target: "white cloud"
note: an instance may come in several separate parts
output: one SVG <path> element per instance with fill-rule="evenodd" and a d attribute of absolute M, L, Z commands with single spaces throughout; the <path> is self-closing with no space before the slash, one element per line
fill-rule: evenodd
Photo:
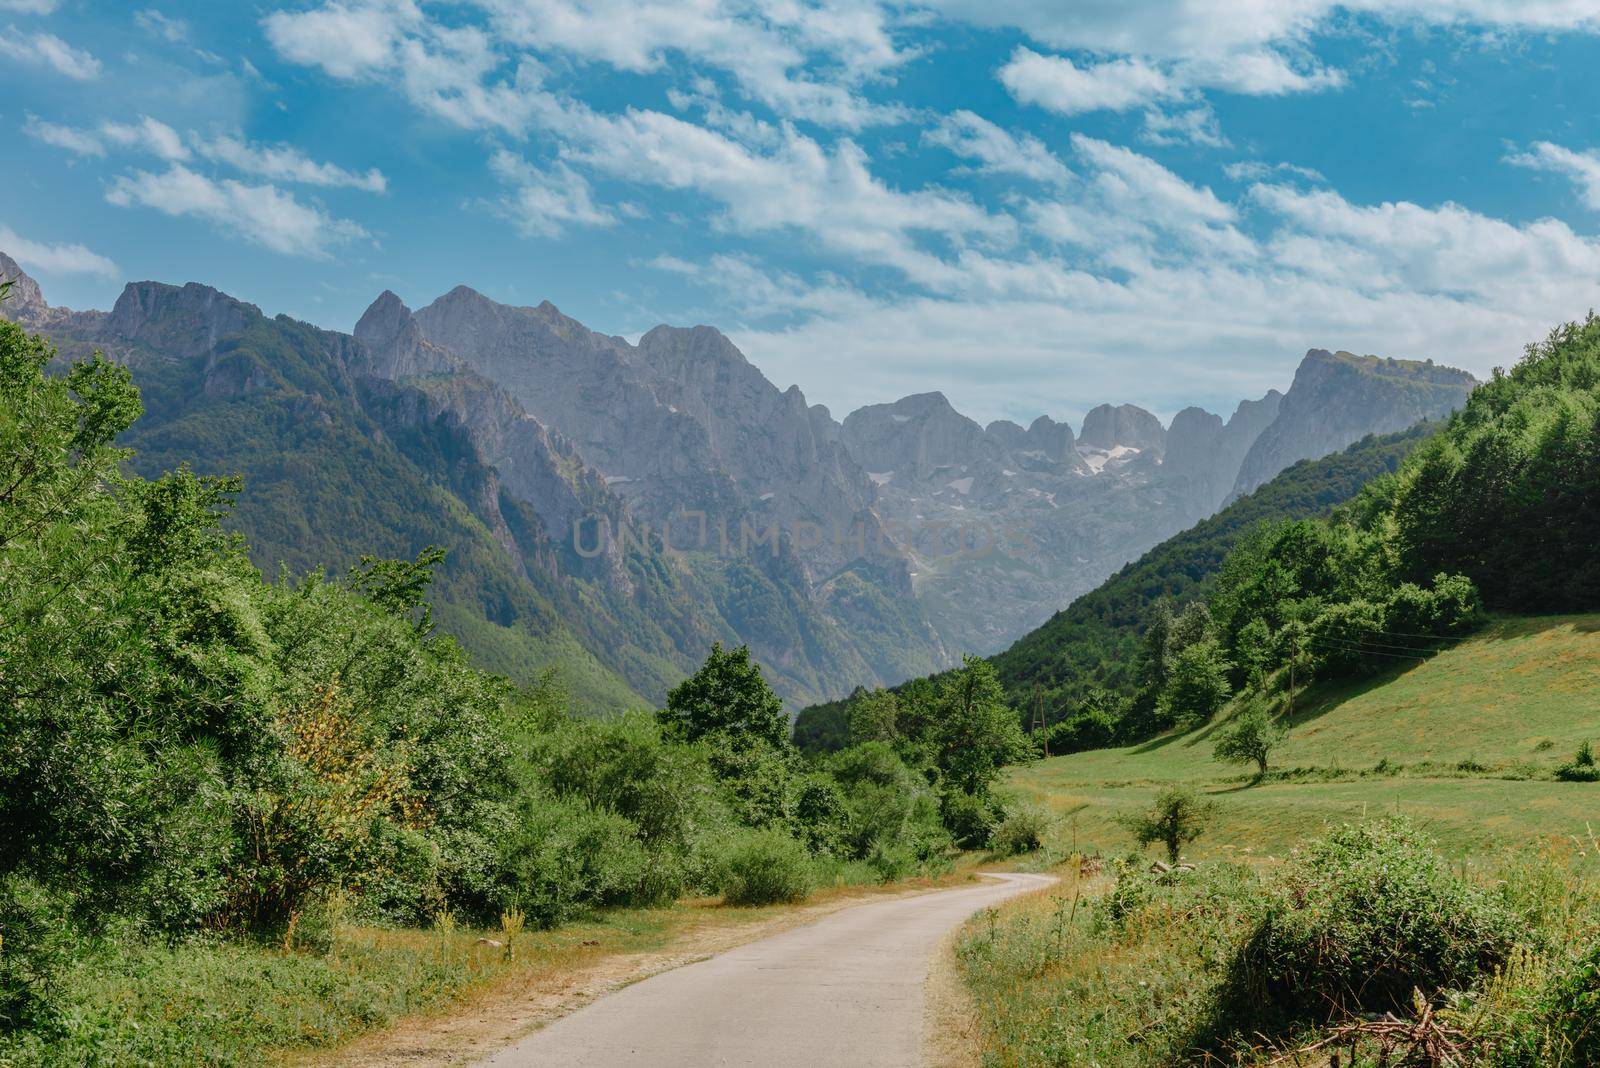
<path fill-rule="evenodd" d="M 945 148 L 959 156 L 980 161 L 981 172 L 1015 175 L 1050 184 L 1063 184 L 1071 178 L 1070 171 L 1041 140 L 1030 134 L 1013 134 L 970 111 L 960 110 L 942 118 L 938 125 L 924 134 L 924 142 Z"/>
<path fill-rule="evenodd" d="M 863 82 L 878 78 L 913 55 L 893 43 L 886 12 L 871 2 L 817 3 L 801 0 L 761 3 L 720 0 L 472 0 L 466 5 L 483 13 L 489 30 L 432 20 L 412 0 L 331 0 L 318 8 L 270 13 L 263 22 L 269 40 L 283 58 L 347 80 L 386 74 L 401 79 L 419 102 L 447 118 L 469 116 L 474 123 L 513 131 L 529 120 L 527 95 L 537 89 L 541 57 L 563 56 L 638 74 L 668 69 L 678 57 L 728 73 L 743 94 L 785 116 L 850 129 L 903 117 L 902 108 L 867 102 L 857 90 Z M 496 82 L 489 76 L 504 64 L 518 70 L 515 79 Z M 466 93 L 460 109 L 447 108 L 455 93 Z M 417 77 L 410 66 L 427 68 Z"/>
<path fill-rule="evenodd" d="M 113 278 L 119 277 L 119 270 L 112 260 L 92 251 L 81 244 L 55 244 L 33 241 L 0 224 L 0 249 L 11 256 L 26 269 L 42 273 L 71 274 L 87 274 Z"/>
<path fill-rule="evenodd" d="M 1314 169 L 1285 162 L 1268 163 L 1260 160 L 1245 160 L 1226 165 L 1223 170 L 1229 178 L 1238 181 L 1261 182 L 1278 175 L 1290 175 L 1317 183 L 1325 182 L 1324 176 Z"/>
<path fill-rule="evenodd" d="M 1018 102 L 1038 105 L 1061 114 L 1070 115 L 1103 109 L 1117 111 L 1144 105 L 1175 95 L 1179 90 L 1158 68 L 1139 60 L 1123 59 L 1079 66 L 1065 56 L 1046 56 L 1019 45 L 999 74 L 1000 80 Z"/>
<path fill-rule="evenodd" d="M 1153 108 L 1145 112 L 1142 139 L 1148 143 L 1163 145 L 1187 143 L 1216 148 L 1224 147 L 1229 143 L 1221 132 L 1215 113 L 1209 105 L 1202 102 L 1192 106 L 1173 109 Z"/>
<path fill-rule="evenodd" d="M 19 14 L 46 15 L 53 13 L 58 5 L 58 0 L 0 0 L 0 10 Z"/>
<path fill-rule="evenodd" d="M 1184 140 L 1216 146 L 1223 143 L 1210 108 L 1202 104 L 1170 110 L 1161 106 L 1174 101 L 1192 101 L 1202 88 L 1247 95 L 1278 95 L 1335 88 L 1345 83 L 1343 73 L 1323 68 L 1297 69 L 1277 51 L 1262 49 L 1172 62 L 1138 55 L 1080 63 L 1062 55 L 1044 55 L 1019 45 L 997 75 L 1017 102 L 1039 106 L 1059 114 L 1072 115 L 1100 110 L 1119 111 L 1147 107 L 1147 132 L 1155 141 Z"/>
<path fill-rule="evenodd" d="M 118 146 L 148 153 L 168 161 L 182 161 L 190 158 L 190 151 L 185 145 L 180 135 L 172 127 L 145 115 L 138 121 L 130 124 L 108 121 L 101 124 L 98 131 L 102 138 Z"/>
<path fill-rule="evenodd" d="M 502 150 L 495 152 L 490 167 L 498 177 L 513 189 L 497 206 L 525 235 L 539 237 L 557 237 L 571 226 L 610 226 L 616 222 L 615 214 L 595 204 L 589 182 L 564 163 L 558 162 L 551 168 L 542 170 L 510 152 Z"/>
<path fill-rule="evenodd" d="M 700 270 L 693 276 L 737 302 L 746 290 L 757 294 L 747 314 L 769 310 L 780 322 L 734 330 L 735 341 L 776 381 L 799 380 L 812 398 L 840 412 L 920 389 L 943 388 L 961 409 L 980 418 L 1076 415 L 1101 400 L 1130 400 L 1166 414 L 1200 399 L 1218 407 L 1287 382 L 1294 360 L 1309 347 L 1328 347 L 1435 360 L 1479 373 L 1516 360 L 1524 343 L 1544 335 L 1552 323 L 1580 315 L 1600 298 L 1600 241 L 1550 219 L 1517 226 L 1455 205 L 1354 204 L 1333 193 L 1262 183 L 1233 204 L 1126 148 L 1082 136 L 1073 139 L 1080 179 L 1055 198 L 1025 204 L 1030 233 L 1058 243 L 1056 255 L 956 256 L 950 264 L 963 278 L 943 291 L 867 295 L 826 278 L 809 281 L 817 299 L 794 277 L 763 282 L 749 270 Z M 1263 235 L 1254 240 L 1241 232 L 1247 215 Z"/>
<path fill-rule="evenodd" d="M 707 196 L 720 210 L 711 221 L 720 230 L 744 235 L 789 231 L 803 233 L 818 246 L 861 262 L 894 268 L 919 285 L 947 285 L 956 277 L 944 259 L 924 246 L 920 239 L 929 236 L 960 244 L 970 240 L 1007 243 L 1016 233 L 1010 217 L 993 215 L 964 196 L 934 187 L 901 192 L 872 175 L 864 151 L 847 139 L 830 149 L 786 126 L 780 144 L 767 151 L 748 147 L 725 135 L 658 112 L 635 111 L 612 117 L 576 107 L 563 116 L 561 129 L 571 145 L 569 159 L 624 180 Z"/>
<path fill-rule="evenodd" d="M 335 78 L 356 78 L 388 67 L 396 59 L 396 50 L 408 28 L 423 24 L 422 11 L 409 0 L 378 2 L 335 2 L 301 12 L 274 11 L 262 21 L 269 41 L 284 59 L 304 65 L 319 66 Z"/>
<path fill-rule="evenodd" d="M 1514 165 L 1561 174 L 1572 181 L 1584 203 L 1592 209 L 1600 211 L 1600 151 L 1577 152 L 1549 142 L 1541 141 L 1532 145 L 1529 151 L 1508 156 L 1508 161 Z"/>
<path fill-rule="evenodd" d="M 117 206 L 145 206 L 172 216 L 195 216 L 275 252 L 324 259 L 333 247 L 367 236 L 363 229 L 351 221 L 333 218 L 319 207 L 308 205 L 272 185 L 250 185 L 231 179 L 216 181 L 176 163 L 162 174 L 139 171 L 117 178 L 107 191 L 107 200 Z"/>
<path fill-rule="evenodd" d="M 189 26 L 185 20 L 168 16 L 156 9 L 142 9 L 135 14 L 134 21 L 142 29 L 171 43 L 183 43 L 189 38 Z"/>
<path fill-rule="evenodd" d="M 381 194 L 387 190 L 387 178 L 375 168 L 362 173 L 351 172 L 331 163 L 315 161 L 293 146 L 254 144 L 233 136 L 218 136 L 212 139 L 193 139 L 195 151 L 203 158 L 229 166 L 242 173 L 272 180 L 324 187 L 346 187 Z"/>
<path fill-rule="evenodd" d="M 134 122 L 105 121 L 93 130 L 53 124 L 28 115 L 23 132 L 43 142 L 82 156 L 106 156 L 108 145 L 155 156 L 168 162 L 188 162 L 196 156 L 231 168 L 241 173 L 270 180 L 325 187 L 347 187 L 380 194 L 387 190 L 387 178 L 375 167 L 363 173 L 349 171 L 334 164 L 313 160 L 298 148 L 286 144 L 264 145 L 226 134 L 207 138 L 190 133 L 187 139 L 167 124 L 146 115 Z"/>
<path fill-rule="evenodd" d="M 1220 59 L 1302 42 L 1342 10 L 1369 15 L 1394 24 L 1416 23 L 1491 29 L 1595 32 L 1600 29 L 1600 4 L 1593 0 L 1236 0 L 1226 3 L 1197 3 L 1192 0 L 1101 0 L 1071 3 L 1060 0 L 924 0 L 925 5 L 953 18 L 982 26 L 1013 27 L 1048 46 L 1107 54 L 1137 55 L 1167 59 Z"/>
<path fill-rule="evenodd" d="M 76 80 L 92 80 L 100 74 L 101 64 L 94 56 L 86 51 L 74 48 L 57 36 L 47 33 L 18 34 L 13 28 L 0 34 L 0 53 L 30 64 L 47 66 L 64 76 Z"/>
<path fill-rule="evenodd" d="M 44 143 L 70 152 L 76 155 L 102 157 L 106 154 L 105 146 L 93 132 L 48 122 L 29 113 L 23 126 L 24 133 Z"/>

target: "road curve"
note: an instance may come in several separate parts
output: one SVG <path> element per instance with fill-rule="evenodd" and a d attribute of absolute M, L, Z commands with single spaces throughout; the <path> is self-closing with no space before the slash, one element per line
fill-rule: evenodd
<path fill-rule="evenodd" d="M 480 1064 L 494 1068 L 549 1068 L 645 1065 L 660 1068 L 715 1066 L 912 1068 L 920 1063 L 924 986 L 931 958 L 943 937 L 975 911 L 1054 882 L 1048 875 L 993 874 L 985 884 L 853 906 L 817 921 L 631 985 L 554 1022 Z"/>

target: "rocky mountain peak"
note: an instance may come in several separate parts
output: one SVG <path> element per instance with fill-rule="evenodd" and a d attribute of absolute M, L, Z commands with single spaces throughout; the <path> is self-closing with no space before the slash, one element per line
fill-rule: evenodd
<path fill-rule="evenodd" d="M 1099 450 L 1134 449 L 1159 456 L 1164 449 L 1166 433 L 1157 416 L 1130 403 L 1117 406 L 1102 404 L 1087 413 L 1078 441 L 1082 445 Z"/>
<path fill-rule="evenodd" d="M 871 405 L 854 411 L 845 419 L 841 439 L 852 457 L 867 471 L 877 473 L 897 473 L 923 480 L 942 468 L 959 467 L 985 455 L 985 431 L 976 422 L 957 412 L 942 393 L 936 391 L 906 396 L 890 404 Z"/>
<path fill-rule="evenodd" d="M 50 309 L 37 282 L 31 277 L 8 255 L 0 250 L 0 282 L 8 281 L 12 283 L 8 296 L 0 306 L 0 315 L 25 324 L 45 318 Z"/>
<path fill-rule="evenodd" d="M 417 329 L 410 310 L 398 296 L 390 290 L 385 290 L 368 307 L 354 328 L 354 336 L 369 344 L 385 344 L 397 337 L 403 330 Z"/>
<path fill-rule="evenodd" d="M 222 338 L 241 332 L 264 317 L 257 306 L 238 300 L 211 287 L 192 282 L 182 286 L 146 281 L 128 284 L 116 302 L 106 323 L 106 329 L 115 336 L 142 343 L 170 354 L 192 359 L 209 354 Z"/>
<path fill-rule="evenodd" d="M 1311 348 L 1300 363 L 1289 391 L 1283 396 L 1274 420 L 1259 436 L 1243 460 L 1231 495 L 1233 499 L 1250 492 L 1291 464 L 1342 450 L 1369 433 L 1393 433 L 1427 420 L 1440 419 L 1461 405 L 1477 382 L 1470 373 L 1432 362 L 1357 355 L 1343 351 Z"/>

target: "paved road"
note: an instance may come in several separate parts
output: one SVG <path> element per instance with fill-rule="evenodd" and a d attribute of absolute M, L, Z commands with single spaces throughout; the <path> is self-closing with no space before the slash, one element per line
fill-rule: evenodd
<path fill-rule="evenodd" d="M 711 1066 L 912 1068 L 920 1063 L 924 984 L 932 956 L 943 937 L 975 911 L 1054 881 L 1042 875 L 1004 874 L 980 885 L 854 906 L 817 921 L 640 982 L 605 997 L 553 1023 L 483 1063 L 494 1068 L 564 1068 L 568 1066 L 680 1068 Z"/>

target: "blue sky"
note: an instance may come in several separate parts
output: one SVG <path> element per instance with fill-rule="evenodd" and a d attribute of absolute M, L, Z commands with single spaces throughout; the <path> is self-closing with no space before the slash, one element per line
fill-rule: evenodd
<path fill-rule="evenodd" d="M 1482 374 L 1600 298 L 1600 0 L 1233 0 L 925 0 L 697 0 L 623 3 L 618 0 L 264 0 L 251 4 L 0 0 L 0 111 L 6 175 L 0 241 L 61 305 L 108 308 L 126 279 L 202 280 L 275 312 L 346 330 L 384 287 L 418 306 L 460 282 L 511 303 L 550 301 L 596 329 L 632 336 L 659 322 L 717 324 L 782 388 L 793 382 L 839 415 L 859 405 L 938 388 L 974 418 L 1076 418 L 1098 401 L 1133 401 L 1165 415 L 1193 402 L 1218 410 L 1287 381 L 1309 346 L 1440 360 Z"/>

